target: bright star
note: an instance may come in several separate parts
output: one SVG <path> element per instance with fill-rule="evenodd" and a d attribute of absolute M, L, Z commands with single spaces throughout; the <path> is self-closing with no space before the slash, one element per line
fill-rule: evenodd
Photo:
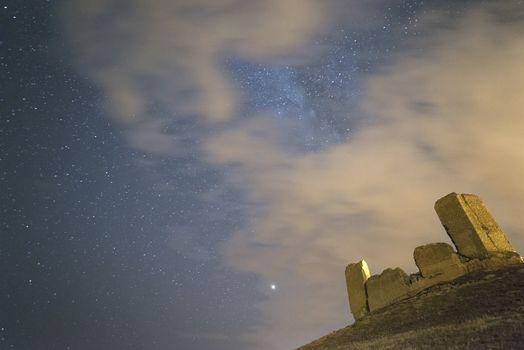
<path fill-rule="evenodd" d="M 276 290 L 277 286 L 275 284 L 271 284 L 271 286 L 270 286 L 272 290 Z"/>

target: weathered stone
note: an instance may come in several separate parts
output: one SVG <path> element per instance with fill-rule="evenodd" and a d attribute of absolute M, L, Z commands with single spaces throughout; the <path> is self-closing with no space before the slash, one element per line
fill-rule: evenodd
<path fill-rule="evenodd" d="M 460 265 L 454 265 L 444 272 L 444 273 L 412 281 L 410 287 L 409 295 L 411 296 L 415 295 L 421 291 L 426 289 L 437 284 L 442 283 L 448 282 L 456 279 L 462 276 L 468 272 L 466 266 Z"/>
<path fill-rule="evenodd" d="M 422 276 L 426 278 L 444 274 L 445 275 L 449 275 L 450 278 L 455 278 L 461 275 L 464 271 L 462 264 L 459 257 L 448 243 L 434 243 L 417 247 L 414 251 L 414 259 L 416 264 L 419 269 Z"/>
<path fill-rule="evenodd" d="M 382 308 L 396 301 L 401 300 L 407 297 L 409 292 L 409 287 L 408 282 L 409 278 L 403 270 L 399 268 L 387 269 L 382 272 L 382 274 L 373 276 L 368 279 L 366 283 L 366 287 L 368 298 L 368 302 L 369 310 L 372 311 Z"/>
<path fill-rule="evenodd" d="M 470 194 L 463 194 L 451 193 L 446 196 L 438 200 L 435 204 L 435 210 L 441 222 L 460 254 L 472 258 L 477 258 L 481 259 L 486 258 L 496 252 L 501 252 L 505 251 L 510 252 L 514 251 L 506 236 L 494 219 L 478 196 Z"/>
<path fill-rule="evenodd" d="M 464 266 L 467 272 L 472 272 L 482 270 L 488 270 L 497 269 L 506 266 L 518 264 L 522 264 L 523 262 L 522 257 L 517 253 L 499 253 L 491 256 L 485 259 L 473 259 L 465 263 Z"/>
<path fill-rule="evenodd" d="M 355 320 L 362 318 L 368 311 L 367 298 L 365 287 L 366 282 L 370 276 L 369 268 L 364 260 L 359 261 L 361 262 L 347 265 L 345 272 L 346 282 L 349 300 L 350 308 Z"/>

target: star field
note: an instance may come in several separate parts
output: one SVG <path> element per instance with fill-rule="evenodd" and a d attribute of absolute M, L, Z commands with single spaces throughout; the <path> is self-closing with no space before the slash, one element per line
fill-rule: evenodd
<path fill-rule="evenodd" d="M 454 30 L 475 7 L 470 1 L 432 4 L 423 1 L 385 2 L 364 8 L 353 3 L 357 16 L 335 11 L 337 0 L 322 12 L 303 13 L 297 5 L 295 11 L 306 18 L 302 23 L 270 4 L 260 9 L 237 5 L 233 1 L 203 2 L 198 9 L 184 1 L 149 3 L 139 0 L 124 4 L 117 1 L 94 1 L 91 9 L 84 1 L 0 1 L 0 271 L 0 349 L 259 349 L 292 348 L 351 321 L 345 314 L 327 323 L 296 313 L 325 292 L 344 288 L 325 286 L 325 280 L 308 279 L 344 267 L 335 248 L 349 245 L 321 232 L 309 221 L 321 216 L 334 232 L 340 227 L 366 227 L 379 222 L 357 194 L 346 203 L 337 192 L 319 205 L 317 186 L 328 184 L 321 193 L 334 193 L 328 185 L 357 172 L 354 168 L 332 178 L 322 173 L 340 153 L 329 153 L 359 141 L 362 130 L 382 122 L 382 94 L 370 97 L 370 86 L 401 59 L 430 56 L 432 46 L 422 44 L 440 30 Z M 302 30 L 280 47 L 264 36 L 266 19 L 281 15 Z M 388 185 L 376 184 L 374 175 L 366 189 L 370 199 Z M 296 331 L 286 316 L 312 321 Z M 339 235 L 352 237 L 355 246 L 366 240 L 360 231 Z M 198 31 L 195 23 L 215 25 L 223 30 Z M 225 101 L 230 103 L 225 118 L 218 112 Z M 413 104 L 433 109 L 431 101 L 409 102 Z M 347 209 L 329 211 L 333 202 Z M 390 164 L 373 153 L 379 164 Z M 355 147 L 359 154 L 372 147 Z M 346 305 L 343 293 L 337 305 Z M 303 43 L 296 39 L 308 31 Z M 187 27 L 175 25 L 187 19 Z M 245 38 L 239 27 L 246 26 Z M 336 164 L 352 163 L 345 159 Z"/>

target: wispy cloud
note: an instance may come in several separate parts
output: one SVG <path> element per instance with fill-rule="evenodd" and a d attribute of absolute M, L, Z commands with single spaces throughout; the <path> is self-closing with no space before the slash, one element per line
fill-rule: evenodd
<path fill-rule="evenodd" d="M 360 109 L 374 119 L 344 143 L 319 152 L 298 155 L 279 145 L 279 133 L 287 126 L 263 117 L 243 123 L 208 142 L 208 151 L 213 160 L 221 164 L 237 164 L 230 177 L 233 183 L 244 187 L 253 203 L 250 227 L 235 233 L 224 246 L 224 254 L 236 269 L 257 273 L 281 284 L 280 293 L 259 306 L 266 323 L 252 337 L 261 349 L 285 349 L 349 321 L 342 271 L 347 262 L 366 258 L 375 272 L 396 264 L 413 271 L 412 250 L 419 243 L 447 240 L 431 206 L 435 200 L 451 191 L 474 192 L 484 197 L 517 246 L 524 247 L 524 240 L 516 229 L 524 225 L 519 210 L 524 191 L 520 183 L 524 173 L 524 116 L 522 110 L 524 45 L 522 24 L 500 23 L 490 10 L 472 11 L 451 29 L 441 29 L 425 42 L 415 42 L 395 58 L 388 68 L 367 80 Z"/>
<path fill-rule="evenodd" d="M 194 229 L 190 227 L 178 226 L 173 227 L 169 226 L 164 229 L 170 233 L 169 238 L 168 245 L 172 246 L 177 253 L 183 257 L 192 259 L 198 262 L 204 262 L 212 259 L 212 255 L 207 248 L 196 240 L 197 236 L 193 232 Z"/>
<path fill-rule="evenodd" d="M 366 257 L 374 273 L 394 264 L 412 270 L 411 253 L 417 244 L 445 239 L 432 208 L 435 199 L 451 191 L 475 192 L 484 197 L 504 227 L 508 228 L 515 246 L 524 248 L 524 239 L 516 230 L 524 225 L 518 210 L 524 198 L 524 188 L 519 184 L 524 176 L 524 120 L 522 101 L 524 94 L 524 35 L 521 23 L 499 21 L 495 13 L 508 10 L 506 5 L 466 13 L 462 20 L 408 46 L 380 72 L 368 77 L 357 109 L 369 120 L 345 142 L 308 154 L 288 147 L 286 138 L 295 123 L 261 116 L 237 117 L 240 95 L 222 63 L 231 55 L 256 62 L 285 62 L 302 63 L 316 56 L 301 49 L 339 18 L 348 16 L 357 21 L 367 9 L 349 2 L 303 0 L 250 2 L 233 0 L 207 1 L 133 1 L 101 0 L 72 1 L 65 12 L 79 64 L 105 92 L 110 115 L 121 124 L 131 145 L 141 150 L 170 155 L 185 145 L 177 145 L 170 125 L 180 118 L 198 118 L 204 128 L 215 127 L 218 132 L 202 141 L 206 161 L 225 170 L 231 185 L 244 190 L 250 215 L 246 227 L 232 234 L 221 248 L 229 267 L 256 274 L 279 285 L 279 290 L 258 305 L 262 324 L 248 336 L 255 349 L 290 349 L 350 321 L 343 276 L 345 264 Z M 192 246 L 183 236 L 177 244 Z M 429 22 L 439 22 L 436 14 Z"/>
<path fill-rule="evenodd" d="M 174 1 L 164 0 L 156 1 L 134 0 L 123 2 L 115 0 L 98 0 L 88 1 L 70 1 L 64 10 L 64 19 L 80 66 L 104 90 L 111 116 L 120 122 L 126 133 L 131 145 L 145 151 L 167 154 L 174 152 L 176 140 L 168 130 L 169 123 L 180 118 L 201 118 L 204 122 L 217 123 L 229 120 L 235 115 L 238 97 L 234 85 L 224 70 L 224 61 L 229 57 L 241 57 L 259 62 L 274 61 L 305 61 L 313 54 L 297 51 L 325 25 L 328 7 L 315 0 L 278 0 L 254 1 L 222 0 L 213 1 L 197 0 Z"/>

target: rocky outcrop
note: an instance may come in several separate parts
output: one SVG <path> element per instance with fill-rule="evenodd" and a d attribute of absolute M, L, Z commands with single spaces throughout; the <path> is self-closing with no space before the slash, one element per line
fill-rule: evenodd
<path fill-rule="evenodd" d="M 443 226 L 457 249 L 457 252 L 448 243 L 434 243 L 418 247 L 414 250 L 414 260 L 420 272 L 408 276 L 401 268 L 387 269 L 378 275 L 371 276 L 366 262 L 362 260 L 358 263 L 348 265 L 346 269 L 346 279 L 350 308 L 356 321 L 359 320 L 369 313 L 413 296 L 430 287 L 440 283 L 452 281 L 459 277 L 471 272 L 522 263 L 522 257 L 514 251 L 506 236 L 478 196 L 470 194 L 463 194 L 451 193 L 435 202 L 435 209 Z"/>

